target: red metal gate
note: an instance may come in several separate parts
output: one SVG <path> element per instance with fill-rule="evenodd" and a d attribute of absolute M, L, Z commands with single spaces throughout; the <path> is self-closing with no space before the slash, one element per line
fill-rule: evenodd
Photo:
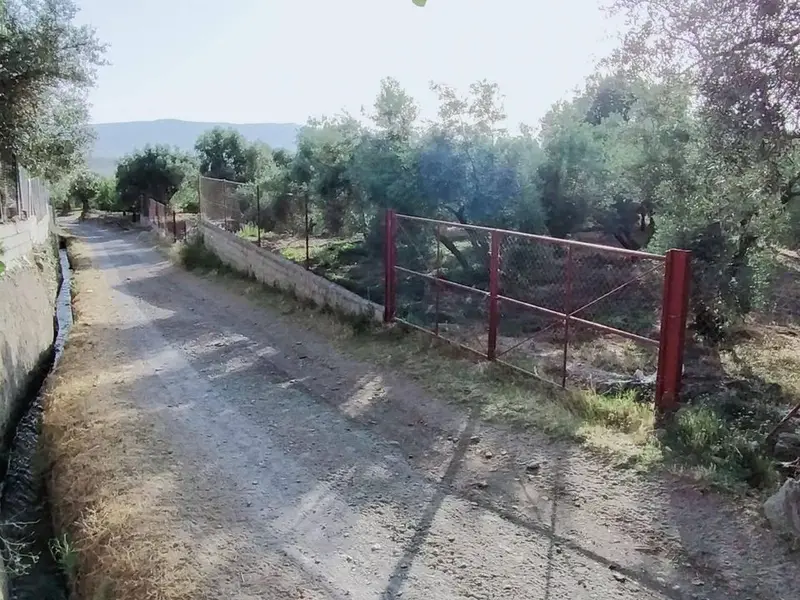
<path fill-rule="evenodd" d="M 591 385 L 597 356 L 619 350 L 613 339 L 635 345 L 635 349 L 625 347 L 625 357 L 634 356 L 638 377 L 655 379 L 656 406 L 663 411 L 675 408 L 680 390 L 688 302 L 690 254 L 682 250 L 671 250 L 664 256 L 597 244 L 397 214 L 390 210 L 385 217 L 385 322 L 398 321 L 514 369 L 565 386 L 569 377 L 578 378 Z"/>

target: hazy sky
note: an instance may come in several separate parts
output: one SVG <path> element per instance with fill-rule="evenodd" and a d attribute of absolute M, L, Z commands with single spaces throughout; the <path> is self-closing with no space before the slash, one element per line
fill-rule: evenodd
<path fill-rule="evenodd" d="M 393 76 L 419 101 L 425 117 L 435 115 L 435 99 L 428 90 L 431 79 L 461 88 L 483 77 L 498 83 L 504 93 L 510 121 L 536 124 L 551 103 L 569 94 L 614 45 L 614 26 L 599 9 L 604 0 L 430 0 L 425 8 L 415 7 L 410 0 L 97 0 L 77 0 L 82 9 L 78 19 L 96 26 L 99 37 L 110 45 L 107 57 L 111 65 L 103 68 L 91 97 L 93 122 L 178 118 L 187 120 L 245 122 L 305 122 L 310 115 L 333 114 L 343 108 L 354 112 L 372 104 L 382 77 Z"/>

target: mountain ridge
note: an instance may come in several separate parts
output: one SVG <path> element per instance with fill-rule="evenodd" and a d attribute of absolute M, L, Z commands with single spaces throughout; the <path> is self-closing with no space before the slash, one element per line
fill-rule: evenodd
<path fill-rule="evenodd" d="M 91 169 L 105 175 L 112 174 L 114 165 L 119 158 L 148 145 L 169 145 L 188 152 L 193 151 L 196 139 L 204 132 L 215 127 L 231 128 L 239 132 L 250 142 L 260 141 L 274 148 L 294 149 L 296 145 L 296 137 L 302 125 L 295 123 L 264 122 L 260 123 L 238 123 L 189 121 L 178 119 L 158 119 L 141 121 L 126 121 L 91 124 L 96 139 L 88 162 Z"/>

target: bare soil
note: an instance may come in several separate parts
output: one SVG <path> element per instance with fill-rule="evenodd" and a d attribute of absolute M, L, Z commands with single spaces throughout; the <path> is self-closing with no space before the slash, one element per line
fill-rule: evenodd
<path fill-rule="evenodd" d="M 140 599 L 227 598 L 437 598 L 624 598 L 795 599 L 800 597 L 797 556 L 767 530 L 756 508 L 673 478 L 649 478 L 615 467 L 576 445 L 553 442 L 540 434 L 489 425 L 445 398 L 437 398 L 400 376 L 345 355 L 290 316 L 254 303 L 217 283 L 179 270 L 133 232 L 110 231 L 88 223 L 71 227 L 82 237 L 91 263 L 77 274 L 79 319 L 51 390 L 45 422 L 56 517 L 71 534 L 82 561 L 76 581 L 82 598 Z"/>

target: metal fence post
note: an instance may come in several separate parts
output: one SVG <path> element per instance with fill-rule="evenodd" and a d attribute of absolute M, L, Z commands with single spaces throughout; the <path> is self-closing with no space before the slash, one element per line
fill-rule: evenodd
<path fill-rule="evenodd" d="M 436 246 L 437 246 L 436 252 L 435 290 L 435 325 L 434 332 L 436 337 L 440 337 L 439 323 L 440 305 L 440 291 L 441 265 L 442 261 L 441 252 L 441 226 L 437 223 L 435 226 Z"/>
<path fill-rule="evenodd" d="M 310 270 L 310 258 L 309 235 L 309 223 L 308 200 L 308 191 L 305 191 L 304 196 L 304 210 L 305 232 L 305 266 L 306 270 Z"/>
<path fill-rule="evenodd" d="M 28 217 L 23 217 L 23 205 L 22 182 L 22 175 L 16 155 L 13 155 L 13 161 L 15 176 L 16 192 L 16 211 L 18 219 L 26 218 Z"/>
<path fill-rule="evenodd" d="M 494 230 L 491 233 L 491 245 L 489 281 L 490 290 L 489 309 L 489 322 L 487 356 L 488 360 L 495 360 L 496 356 L 497 340 L 500 314 L 499 313 L 499 280 L 501 232 Z"/>
<path fill-rule="evenodd" d="M 567 247 L 565 278 L 565 288 L 564 311 L 565 316 L 564 323 L 564 340 L 563 351 L 562 374 L 562 388 L 566 388 L 568 355 L 570 336 L 570 322 L 572 307 L 572 289 L 573 267 L 572 245 Z"/>
<path fill-rule="evenodd" d="M 662 310 L 662 314 L 655 401 L 656 411 L 663 414 L 677 408 L 679 398 L 682 376 L 686 329 L 689 301 L 690 273 L 690 251 L 672 249 L 668 251 L 666 256 Z"/>
<path fill-rule="evenodd" d="M 387 209 L 385 215 L 385 229 L 384 238 L 385 242 L 384 253 L 385 277 L 384 286 L 384 322 L 388 323 L 393 321 L 396 313 L 396 291 L 395 287 L 396 275 L 395 267 L 396 259 L 396 215 L 395 211 L 391 209 Z"/>
<path fill-rule="evenodd" d="M 261 236 L 260 221 L 261 217 L 260 202 L 260 185 L 256 184 L 256 212 L 257 240 L 257 244 L 260 249 L 261 246 Z"/>

